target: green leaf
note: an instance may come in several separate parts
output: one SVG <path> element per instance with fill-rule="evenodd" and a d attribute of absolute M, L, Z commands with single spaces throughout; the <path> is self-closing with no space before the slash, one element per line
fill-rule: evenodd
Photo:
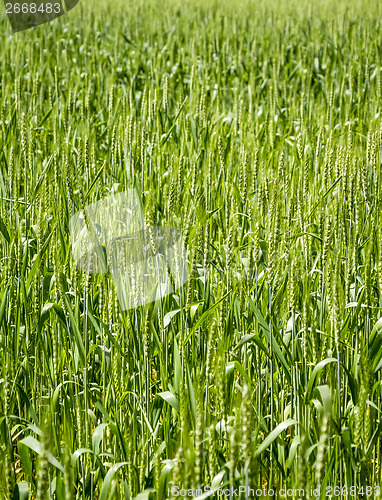
<path fill-rule="evenodd" d="M 148 489 L 146 489 L 142 492 L 138 494 L 135 498 L 135 500 L 150 500 L 155 498 L 154 492 L 155 494 L 155 489 L 151 488 Z"/>
<path fill-rule="evenodd" d="M 289 453 L 287 469 L 291 469 L 291 466 L 292 468 L 297 452 L 299 444 L 300 446 L 301 441 L 301 437 L 297 434 L 293 439 L 291 444 Z"/>
<path fill-rule="evenodd" d="M 366 443 L 367 447 L 365 455 L 368 457 L 369 456 L 370 456 L 373 450 L 382 431 L 382 420 L 380 420 L 379 424 L 371 438 L 369 443 Z"/>
<path fill-rule="evenodd" d="M 288 428 L 296 424 L 296 421 L 293 419 L 289 419 L 279 424 L 268 436 L 262 443 L 258 448 L 254 454 L 255 458 L 262 454 L 277 438 L 280 434 Z"/>
<path fill-rule="evenodd" d="M 243 336 L 235 347 L 235 350 L 237 350 L 247 343 L 252 342 L 253 342 L 265 353 L 267 357 L 271 357 L 269 352 L 257 334 L 247 334 Z"/>
<path fill-rule="evenodd" d="M 337 359 L 335 358 L 326 358 L 318 363 L 315 367 L 310 377 L 307 388 L 305 396 L 305 403 L 307 404 L 310 400 L 311 399 L 313 390 L 316 386 L 318 378 L 320 375 L 325 366 L 330 363 L 337 363 Z"/>
<path fill-rule="evenodd" d="M 39 425 L 38 419 L 34 410 L 31 399 L 27 396 L 24 390 L 20 384 L 15 384 L 16 387 L 20 396 L 24 402 L 26 407 L 28 410 L 30 417 L 32 418 L 36 425 Z"/>
<path fill-rule="evenodd" d="M 172 311 L 171 311 L 166 314 L 163 319 L 163 327 L 166 328 L 170 323 L 173 317 L 178 313 L 179 313 L 181 309 L 177 309 Z"/>
<path fill-rule="evenodd" d="M 188 341 L 193 335 L 196 331 L 204 322 L 222 301 L 229 295 L 230 291 L 229 291 L 207 310 L 202 315 L 189 333 L 186 339 L 185 338 L 185 343 L 186 345 Z"/>
<path fill-rule="evenodd" d="M 271 339 L 271 337 L 269 328 L 265 321 L 265 320 L 261 313 L 255 305 L 253 301 L 249 298 L 249 302 L 250 306 L 254 313 L 259 324 L 262 329 L 265 336 L 270 346 L 272 347 L 273 351 L 281 363 L 284 369 L 284 373 L 290 384 L 292 383 L 290 368 L 278 344 L 274 335 L 273 334 Z"/>
<path fill-rule="evenodd" d="M 330 416 L 332 404 L 332 399 L 330 387 L 327 385 L 323 385 L 321 386 L 317 386 L 315 390 L 317 391 L 320 396 L 325 414 Z"/>
<path fill-rule="evenodd" d="M 2 234 L 5 240 L 9 243 L 10 243 L 10 237 L 7 229 L 4 222 L 0 216 L 0 231 Z"/>
<path fill-rule="evenodd" d="M 173 395 L 170 391 L 167 391 L 156 394 L 166 402 L 178 412 L 180 411 L 180 404 L 174 394 Z"/>
<path fill-rule="evenodd" d="M 37 182 L 34 190 L 29 202 L 30 205 L 28 206 L 31 206 L 36 198 L 37 195 L 39 190 L 40 190 L 42 184 L 47 170 L 48 169 L 53 157 L 53 155 L 51 155 L 49 159 L 46 164 L 46 165 Z"/>
<path fill-rule="evenodd" d="M 28 500 L 29 498 L 29 492 L 30 494 L 28 483 L 24 481 L 20 481 L 22 482 L 17 483 L 16 487 L 18 491 L 18 499 L 21 500 Z"/>
<path fill-rule="evenodd" d="M 86 453 L 90 453 L 90 454 L 94 455 L 94 453 L 92 450 L 85 448 L 82 448 L 78 449 L 72 454 L 71 459 L 71 465 L 74 470 L 75 468 L 78 460 L 80 456 Z"/>
<path fill-rule="evenodd" d="M 236 368 L 238 371 L 243 377 L 250 386 L 252 385 L 252 381 L 248 374 L 245 371 L 241 365 L 236 359 L 235 361 L 229 362 L 226 365 L 226 373 L 227 375 Z"/>
<path fill-rule="evenodd" d="M 46 303 L 43 308 L 41 312 L 38 324 L 38 330 L 41 331 L 44 324 L 48 319 L 49 318 L 50 310 L 51 309 L 53 308 L 54 304 L 52 303 Z"/>
<path fill-rule="evenodd" d="M 369 340 L 369 351 L 368 353 L 373 371 L 376 372 L 381 368 L 382 364 L 382 318 L 380 318 L 375 324 L 370 335 Z"/>
<path fill-rule="evenodd" d="M 92 437 L 92 445 L 93 451 L 97 456 L 99 452 L 99 447 L 100 443 L 103 438 L 103 434 L 105 429 L 108 425 L 107 423 L 102 423 L 97 426 L 94 431 Z"/>
<path fill-rule="evenodd" d="M 21 443 L 29 448 L 36 453 L 36 454 L 41 455 L 42 450 L 42 446 L 41 443 L 32 436 L 27 436 L 27 437 L 23 439 L 18 443 Z M 48 460 L 50 463 L 62 472 L 64 472 L 64 469 L 60 462 L 49 452 L 47 454 Z"/>
<path fill-rule="evenodd" d="M 173 129 L 175 128 L 177 120 L 188 98 L 188 96 L 186 96 L 182 104 L 181 105 L 177 114 L 172 125 L 166 135 L 162 138 L 161 143 L 163 146 L 168 139 Z"/>
<path fill-rule="evenodd" d="M 85 365 L 85 349 L 79 327 L 74 316 L 73 312 L 71 308 L 71 305 L 65 293 L 64 295 L 64 299 L 66 303 L 67 309 L 66 307 L 69 317 L 70 324 L 72 328 L 77 346 L 79 351 L 80 356 L 83 366 Z"/>
<path fill-rule="evenodd" d="M 180 383 L 182 375 L 182 365 L 180 357 L 179 349 L 177 341 L 175 337 L 174 338 L 174 379 L 175 391 L 178 395 L 180 391 Z"/>
<path fill-rule="evenodd" d="M 27 478 L 32 485 L 34 482 L 32 470 L 33 469 L 31 455 L 28 447 L 20 441 L 17 443 L 17 447 L 18 451 L 23 467 L 23 471 L 25 472 Z"/>
<path fill-rule="evenodd" d="M 169 482 L 171 478 L 172 471 L 175 465 L 175 461 L 169 459 L 164 461 L 165 464 L 161 471 L 161 473 L 159 478 L 158 497 L 161 498 L 166 498 L 167 492 L 167 487 Z"/>
<path fill-rule="evenodd" d="M 106 160 L 105 160 L 102 166 L 99 170 L 92 182 L 84 198 L 84 201 L 86 201 L 90 194 L 96 182 L 100 176 L 103 170 L 106 163 Z"/>
<path fill-rule="evenodd" d="M 1 302 L 0 311 L 0 326 L 3 320 L 5 309 L 8 299 L 8 286 L 3 288 L 3 297 Z"/>
<path fill-rule="evenodd" d="M 99 499 L 100 500 L 107 500 L 110 490 L 112 480 L 114 476 L 118 469 L 126 465 L 128 465 L 128 462 L 119 462 L 121 463 L 114 464 L 107 473 L 104 480 L 100 494 Z"/>
<path fill-rule="evenodd" d="M 28 291 L 29 290 L 31 285 L 35 278 L 36 273 L 40 266 L 42 257 L 43 257 L 48 248 L 53 233 L 52 230 L 46 238 L 40 252 L 38 254 L 28 274 L 28 276 L 25 287 Z"/>

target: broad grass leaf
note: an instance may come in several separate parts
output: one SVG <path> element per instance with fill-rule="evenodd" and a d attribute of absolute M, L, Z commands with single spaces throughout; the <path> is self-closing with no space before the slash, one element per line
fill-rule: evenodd
<path fill-rule="evenodd" d="M 77 462 L 80 456 L 86 453 L 94 454 L 95 453 L 91 450 L 87 448 L 80 448 L 73 453 L 71 457 L 71 465 L 73 469 L 75 469 L 77 465 Z"/>
<path fill-rule="evenodd" d="M 77 450 L 72 454 L 70 462 L 73 469 L 76 469 L 78 460 L 80 456 L 86 453 L 92 454 L 99 465 L 102 476 L 106 475 L 105 474 L 105 469 L 100 457 L 101 457 L 102 454 L 99 455 L 94 453 L 93 451 L 87 448 L 81 448 Z"/>
<path fill-rule="evenodd" d="M 23 481 L 19 482 L 15 485 L 15 490 L 17 490 L 17 496 L 13 498 L 18 498 L 18 500 L 28 500 L 29 498 L 30 491 L 29 490 L 29 486 L 27 482 Z"/>
<path fill-rule="evenodd" d="M 367 457 L 370 456 L 370 455 L 373 450 L 376 443 L 378 439 L 381 434 L 382 430 L 382 419 L 381 419 L 378 425 L 378 426 L 372 436 L 369 443 L 366 443 L 367 448 L 366 449 L 366 455 Z"/>
<path fill-rule="evenodd" d="M 341 365 L 345 372 L 347 376 L 352 399 L 354 405 L 358 404 L 358 385 L 353 375 L 345 365 L 345 364 L 341 363 Z"/>
<path fill-rule="evenodd" d="M 178 395 L 180 391 L 180 382 L 182 375 L 182 365 L 180 357 L 179 349 L 177 341 L 175 337 L 174 338 L 174 380 L 175 390 Z"/>
<path fill-rule="evenodd" d="M 316 386 L 316 385 L 318 378 L 326 365 L 330 363 L 337 363 L 337 359 L 335 358 L 326 358 L 318 363 L 315 367 L 311 375 L 308 383 L 306 392 L 305 397 L 305 403 L 307 404 L 310 400 L 312 396 L 313 390 Z"/>
<path fill-rule="evenodd" d="M 128 462 L 121 462 L 116 464 L 115 464 L 110 468 L 105 477 L 103 483 L 99 498 L 99 500 L 107 500 L 110 491 L 112 480 L 114 476 L 118 469 L 126 465 L 128 465 Z"/>
<path fill-rule="evenodd" d="M 160 475 L 159 480 L 158 493 L 158 497 L 161 498 L 166 498 L 167 492 L 167 488 L 168 484 L 171 479 L 172 475 L 172 471 L 175 465 L 175 461 L 173 460 L 168 459 L 163 461 L 165 464 L 162 469 Z"/>
<path fill-rule="evenodd" d="M 66 500 L 65 495 L 65 487 L 64 482 L 63 475 L 59 475 L 57 476 L 56 476 L 52 482 L 52 494 L 54 490 L 55 497 L 55 500 Z M 54 484 L 54 480 L 55 482 L 55 487 L 53 490 Z"/>
<path fill-rule="evenodd" d="M 369 340 L 369 356 L 372 367 L 375 373 L 381 368 L 382 364 L 382 318 L 380 318 L 375 324 L 370 335 Z"/>
<path fill-rule="evenodd" d="M 188 364 L 187 364 L 185 368 L 186 368 L 187 380 L 188 388 L 188 392 L 190 408 L 194 422 L 196 422 L 196 402 L 194 389 L 190 372 Z"/>
<path fill-rule="evenodd" d="M 7 242 L 8 243 L 10 243 L 10 238 L 9 233 L 5 224 L 2 218 L 0 216 L 0 231 L 4 238 Z"/>
<path fill-rule="evenodd" d="M 186 344 L 196 331 L 204 322 L 223 300 L 229 295 L 230 291 L 229 291 L 209 308 L 207 311 L 205 311 L 193 327 L 185 340 L 185 344 Z"/>
<path fill-rule="evenodd" d="M 140 493 L 135 497 L 135 500 L 154 500 L 155 496 L 155 489 L 153 488 L 149 488 L 151 489 L 147 489 Z"/>
<path fill-rule="evenodd" d="M 30 484 L 34 484 L 32 459 L 31 457 L 30 448 L 25 444 L 20 441 L 17 443 L 17 447 L 20 458 L 23 468 L 23 470 Z"/>
<path fill-rule="evenodd" d="M 92 445 L 93 451 L 97 456 L 99 452 L 100 441 L 101 442 L 102 441 L 105 428 L 109 425 L 106 423 L 100 423 L 95 429 L 92 436 Z"/>
<path fill-rule="evenodd" d="M 293 419 L 288 419 L 277 426 L 267 437 L 258 448 L 254 454 L 255 458 L 262 454 L 278 437 L 279 435 L 289 427 L 290 427 L 296 424 L 296 421 Z"/>
<path fill-rule="evenodd" d="M 326 415 L 330 415 L 331 411 L 332 403 L 331 388 L 327 385 L 321 385 L 323 386 L 318 386 L 314 389 L 319 393 L 323 407 L 324 412 Z"/>
<path fill-rule="evenodd" d="M 41 454 L 42 446 L 40 442 L 32 436 L 27 436 L 27 437 L 21 440 L 20 443 L 21 443 L 29 448 L 39 455 Z M 48 460 L 50 463 L 62 472 L 64 472 L 64 469 L 60 462 L 49 452 L 47 454 Z"/>
<path fill-rule="evenodd" d="M 66 295 L 64 293 L 64 299 L 66 303 L 67 309 L 66 307 L 69 317 L 70 325 L 71 325 L 76 343 L 80 356 L 81 361 L 83 366 L 84 366 L 85 362 L 85 349 L 80 331 L 79 325 L 78 325 L 73 313 L 70 302 L 69 301 Z"/>
<path fill-rule="evenodd" d="M 3 288 L 3 296 L 0 307 L 0 326 L 3 320 L 4 314 L 8 299 L 8 286 L 7 286 Z"/>
<path fill-rule="evenodd" d="M 67 380 L 57 385 L 51 399 L 51 406 L 52 412 L 58 411 L 57 410 L 57 405 L 58 403 L 61 390 L 65 385 L 70 384 L 76 384 L 78 383 L 72 380 Z"/>
<path fill-rule="evenodd" d="M 225 473 L 226 475 L 226 471 L 224 468 L 216 474 L 212 480 L 211 483 L 212 488 L 216 488 L 219 487 L 220 484 L 221 486 L 221 482 L 224 477 Z"/>
<path fill-rule="evenodd" d="M 16 384 L 16 387 L 20 396 L 24 402 L 28 411 L 30 416 L 38 427 L 39 423 L 39 422 L 35 412 L 31 401 L 28 397 L 23 389 L 20 384 Z"/>
<path fill-rule="evenodd" d="M 51 155 L 47 162 L 43 171 L 39 177 L 34 190 L 30 199 L 30 205 L 32 205 L 42 185 L 47 171 L 49 167 L 53 157 L 53 155 Z"/>
<path fill-rule="evenodd" d="M 265 353 L 267 357 L 270 357 L 270 354 L 266 347 L 263 343 L 260 338 L 257 334 L 245 334 L 240 340 L 236 346 L 235 345 L 235 350 L 240 348 L 247 343 L 253 342 L 254 343 Z"/>
<path fill-rule="evenodd" d="M 92 182 L 84 198 L 84 201 L 86 201 L 90 194 L 94 186 L 101 174 L 105 166 L 106 162 L 106 160 L 105 160 L 102 166 L 99 170 Z"/>
<path fill-rule="evenodd" d="M 180 312 L 181 309 L 176 309 L 176 310 L 168 312 L 164 317 L 163 320 L 163 327 L 166 328 L 170 323 L 172 319 L 176 314 Z"/>
<path fill-rule="evenodd" d="M 241 365 L 236 359 L 235 361 L 229 362 L 226 365 L 226 374 L 228 375 L 235 369 L 238 371 L 250 386 L 252 385 L 252 381 Z"/>
<path fill-rule="evenodd" d="M 42 312 L 41 310 L 38 326 L 39 331 L 41 331 L 44 324 L 47 320 L 49 318 L 50 310 L 51 309 L 53 308 L 54 304 L 52 303 L 46 303 L 43 307 Z"/>
<path fill-rule="evenodd" d="M 64 311 L 62 307 L 58 304 L 53 304 L 53 307 L 58 317 L 61 321 L 64 327 L 67 328 L 67 324 Z"/>
<path fill-rule="evenodd" d="M 353 469 L 354 471 L 356 468 L 356 463 L 354 457 L 354 453 L 352 447 L 352 439 L 351 432 L 349 428 L 346 427 L 341 429 L 341 439 L 343 443 L 345 448 L 345 452 L 350 459 Z"/>
<path fill-rule="evenodd" d="M 293 465 L 295 458 L 297 454 L 298 447 L 301 443 L 301 437 L 300 435 L 296 435 L 293 439 L 291 444 L 289 453 L 287 469 L 291 469 Z"/>
<path fill-rule="evenodd" d="M 41 263 L 41 260 L 47 250 L 49 246 L 50 241 L 51 237 L 52 239 L 53 231 L 51 231 L 46 238 L 42 247 L 39 253 L 38 253 L 28 274 L 28 277 L 26 281 L 25 288 L 29 291 L 31 285 L 35 279 L 36 272 L 37 272 L 40 267 Z"/>
<path fill-rule="evenodd" d="M 96 401 L 95 405 L 101 412 L 109 422 L 108 423 L 111 431 L 116 437 L 119 440 L 124 456 L 127 457 L 127 449 L 128 449 L 126 441 L 122 433 L 119 425 L 112 420 L 109 414 L 102 405 L 100 401 Z M 143 415 L 150 430 L 150 432 L 154 432 L 153 431 L 145 413 Z"/>
<path fill-rule="evenodd" d="M 157 395 L 170 405 L 173 408 L 178 412 L 180 411 L 180 404 L 175 395 L 173 394 L 169 391 L 165 391 L 165 392 L 158 393 Z"/>
<path fill-rule="evenodd" d="M 279 360 L 282 365 L 284 369 L 284 373 L 289 383 L 292 383 L 290 368 L 280 348 L 274 334 L 271 339 L 271 337 L 269 328 L 265 321 L 265 320 L 258 308 L 255 305 L 253 301 L 249 298 L 249 302 L 250 306 L 256 317 L 259 324 L 262 329 L 265 336 L 270 346 L 272 347 L 273 351 Z"/>

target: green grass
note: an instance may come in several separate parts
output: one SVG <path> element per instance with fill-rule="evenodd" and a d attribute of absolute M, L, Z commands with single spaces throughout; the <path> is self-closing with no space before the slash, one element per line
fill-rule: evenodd
<path fill-rule="evenodd" d="M 382 28 L 378 3 L 320 2 L 315 7 L 274 1 L 268 6 L 236 1 L 227 7 L 210 0 L 149 2 L 97 5 L 84 1 L 67 15 L 47 25 L 12 36 L 5 18 L 1 21 L 0 106 L 0 499 L 68 499 L 168 498 L 172 484 L 186 489 L 208 486 L 267 488 L 345 488 L 359 498 L 381 483 L 382 256 L 381 252 Z M 158 302 L 122 312 L 110 275 L 88 275 L 76 269 L 70 252 L 69 218 L 85 205 L 133 186 L 138 190 L 148 224 L 179 227 L 186 241 L 190 278 L 183 288 Z"/>

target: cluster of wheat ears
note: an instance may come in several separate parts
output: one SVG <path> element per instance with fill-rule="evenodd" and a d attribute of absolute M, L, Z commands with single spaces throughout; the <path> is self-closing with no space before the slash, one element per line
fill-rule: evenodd
<path fill-rule="evenodd" d="M 340 487 L 339 499 L 352 487 L 358 497 L 377 497 L 381 480 L 382 260 L 381 178 L 382 140 L 382 29 L 378 4 L 370 0 L 357 5 L 320 1 L 316 6 L 273 0 L 269 5 L 235 1 L 228 5 L 209 0 L 117 3 L 106 5 L 84 1 L 73 11 L 50 24 L 12 36 L 5 19 L 1 19 L 0 112 L 0 499 L 162 499 L 175 497 L 170 488 L 224 487 L 283 488 Z M 86 273 L 72 262 L 69 219 L 92 202 L 129 189 L 137 190 L 147 226 L 176 226 L 183 234 L 189 278 L 183 287 L 155 302 L 122 311 L 111 275 Z"/>

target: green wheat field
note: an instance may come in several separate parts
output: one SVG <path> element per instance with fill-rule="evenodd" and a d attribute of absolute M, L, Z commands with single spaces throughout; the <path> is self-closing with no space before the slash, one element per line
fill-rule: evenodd
<path fill-rule="evenodd" d="M 70 13 L 41 27 L 12 35 L 3 7 L 0 23 L 1 50 L 0 67 L 0 500 L 92 500 L 145 499 L 188 498 L 239 498 L 284 498 L 282 490 L 289 489 L 288 498 L 378 498 L 382 475 L 382 178 L 382 10 L 375 1 L 349 2 L 255 1 L 175 0 L 100 3 L 83 0 Z M 158 301 L 125 311 L 121 308 L 111 274 L 89 274 L 77 268 L 71 252 L 69 218 L 92 202 L 131 188 L 137 190 L 147 226 L 175 226 L 183 234 L 189 277 L 183 287 Z"/>

